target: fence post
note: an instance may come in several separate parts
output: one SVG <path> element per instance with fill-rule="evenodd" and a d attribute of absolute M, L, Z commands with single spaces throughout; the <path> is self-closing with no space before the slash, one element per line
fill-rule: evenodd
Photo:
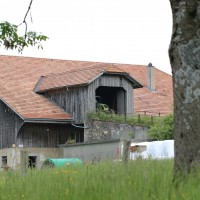
<path fill-rule="evenodd" d="M 129 159 L 130 153 L 130 147 L 131 141 L 129 140 L 124 140 L 123 143 L 123 152 L 122 161 L 125 163 L 127 163 Z"/>
<path fill-rule="evenodd" d="M 20 171 L 22 175 L 26 175 L 28 168 L 28 151 L 22 150 L 20 150 Z"/>
<path fill-rule="evenodd" d="M 140 123 L 140 114 L 138 114 L 138 123 Z"/>
<path fill-rule="evenodd" d="M 153 124 L 153 116 L 151 114 L 151 124 Z"/>

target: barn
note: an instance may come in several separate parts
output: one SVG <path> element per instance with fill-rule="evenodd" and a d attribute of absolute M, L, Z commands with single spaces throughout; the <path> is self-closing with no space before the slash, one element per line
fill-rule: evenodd
<path fill-rule="evenodd" d="M 84 129 L 87 113 L 96 110 L 99 104 L 105 104 L 116 113 L 126 115 L 134 112 L 133 89 L 141 88 L 142 84 L 135 79 L 128 73 L 115 64 L 75 61 L 11 56 L 0 56 L 0 147 L 1 165 L 7 165 L 13 168 L 18 168 L 20 161 L 20 150 L 25 148 L 29 153 L 29 166 L 37 165 L 47 157 L 60 157 L 62 153 L 58 146 L 72 139 L 76 142 L 84 142 Z"/>

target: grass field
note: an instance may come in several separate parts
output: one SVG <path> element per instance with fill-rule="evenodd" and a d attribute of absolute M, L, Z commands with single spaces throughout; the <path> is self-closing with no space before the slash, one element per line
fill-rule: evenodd
<path fill-rule="evenodd" d="M 24 177 L 17 172 L 0 172 L 0 200 L 16 200 L 20 199 L 35 200 L 62 200 L 66 199 L 75 200 L 175 200 L 196 200 L 200 199 L 200 182 L 199 184 L 200 173 L 191 174 L 187 179 L 179 180 L 177 184 L 173 183 L 173 160 L 164 160 L 160 161 L 156 160 L 138 160 L 125 164 L 118 162 L 104 162 L 96 164 L 84 164 L 83 166 L 59 168 L 36 170 L 29 170 L 27 174 Z"/>

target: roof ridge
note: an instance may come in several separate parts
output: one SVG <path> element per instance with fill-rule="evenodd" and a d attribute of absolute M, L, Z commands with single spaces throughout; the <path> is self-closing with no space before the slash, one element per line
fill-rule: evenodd
<path fill-rule="evenodd" d="M 141 64 L 135 64 L 127 63 L 117 62 L 113 62 L 97 61 L 84 60 L 72 59 L 59 58 L 55 58 L 49 57 L 50 58 L 44 57 L 36 57 L 16 55 L 9 55 L 1 54 L 0 57 L 6 57 L 21 58 L 37 59 L 40 60 L 50 60 L 61 61 L 82 62 L 87 63 L 102 64 L 118 65 L 129 65 L 137 67 L 141 67 L 140 66 L 144 67 L 147 65 Z"/>
<path fill-rule="evenodd" d="M 99 64 L 94 66 L 90 66 L 83 68 L 67 70 L 68 71 L 57 73 L 51 73 L 45 76 L 40 76 L 46 78 L 47 78 L 51 76 L 56 76 L 63 75 L 67 73 L 73 73 L 79 71 L 83 71 L 91 69 L 95 69 L 99 68 L 106 71 L 110 68 L 115 68 L 120 70 L 125 73 L 128 73 L 121 67 L 117 66 L 117 64 L 112 64 L 112 62 L 109 66 L 105 66 L 105 64 L 110 64 L 108 63 L 99 63 Z"/>
<path fill-rule="evenodd" d="M 88 67 L 77 69 L 78 68 L 70 70 L 64 72 L 56 73 L 51 73 L 45 76 L 40 76 L 43 77 L 48 78 L 50 76 L 56 76 L 63 75 L 68 73 L 72 73 L 80 71 L 84 71 L 89 69 L 104 68 L 104 66 L 90 66 L 92 67 Z"/>
<path fill-rule="evenodd" d="M 10 55 L 0 54 L 0 57 L 6 57 L 21 58 L 35 59 L 42 60 L 49 60 L 62 61 L 77 62 L 91 63 L 102 64 L 112 64 L 112 62 L 108 62 L 94 61 L 84 60 L 72 59 L 62 58 L 44 57 L 35 57 L 19 55 L 20 56 L 16 55 Z"/>

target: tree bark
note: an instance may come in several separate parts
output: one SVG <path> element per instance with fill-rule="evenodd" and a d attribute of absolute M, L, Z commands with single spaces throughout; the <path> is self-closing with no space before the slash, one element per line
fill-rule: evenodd
<path fill-rule="evenodd" d="M 172 69 L 174 97 L 174 128 L 175 150 L 175 160 L 174 165 L 175 175 L 178 173 L 189 173 L 193 167 L 200 166 L 200 0 L 170 0 L 173 17 L 173 30 L 169 52 L 170 61 Z"/>

